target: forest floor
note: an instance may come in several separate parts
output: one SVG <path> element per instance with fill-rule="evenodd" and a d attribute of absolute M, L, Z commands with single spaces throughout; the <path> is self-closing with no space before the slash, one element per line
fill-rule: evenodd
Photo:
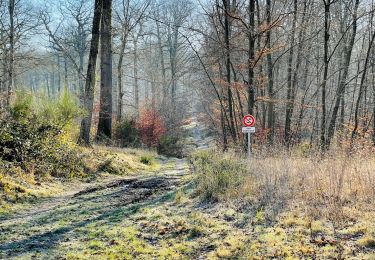
<path fill-rule="evenodd" d="M 72 259 L 83 258 L 93 255 L 100 259 L 104 256 L 110 258 L 116 251 L 123 258 L 134 256 L 140 250 L 149 251 L 138 237 L 136 220 L 145 210 L 153 208 L 174 198 L 177 191 L 190 183 L 191 176 L 185 159 L 175 159 L 171 158 L 162 162 L 159 170 L 154 172 L 148 172 L 135 176 L 107 176 L 100 184 L 95 181 L 91 184 L 83 183 L 81 187 L 77 185 L 71 190 L 54 197 L 37 200 L 25 209 L 9 215 L 0 216 L 0 259 L 59 258 L 63 259 L 68 258 Z"/>
<path fill-rule="evenodd" d="M 285 207 L 271 223 L 265 218 L 262 211 L 256 211 L 251 207 L 242 207 L 240 203 L 232 201 L 217 203 L 203 203 L 195 192 L 195 175 L 187 159 L 165 158 L 154 155 L 152 167 L 139 164 L 143 151 L 116 149 L 111 151 L 112 157 L 116 156 L 116 163 L 122 162 L 136 170 L 132 173 L 119 174 L 103 173 L 88 181 L 75 181 L 58 184 L 55 195 L 36 199 L 29 203 L 24 203 L 8 214 L 0 214 L 0 259 L 375 259 L 375 210 L 350 209 L 351 220 L 343 225 L 335 226 L 325 218 L 309 220 L 299 207 Z M 207 148 L 207 143 L 203 140 L 199 129 L 194 132 L 194 139 L 200 148 Z"/>
<path fill-rule="evenodd" d="M 83 183 L 69 191 L 50 198 L 39 199 L 30 207 L 12 214 L 0 217 L 0 259 L 219 259 L 371 259 L 375 259 L 375 241 L 367 236 L 375 228 L 372 220 L 375 216 L 367 214 L 346 227 L 335 231 L 342 237 L 341 242 L 332 236 L 332 228 L 323 220 L 316 220 L 309 224 L 303 216 L 298 214 L 298 209 L 284 212 L 271 224 L 265 221 L 260 213 L 238 210 L 238 206 L 230 203 L 202 204 L 194 192 L 194 175 L 185 159 L 170 158 L 162 161 L 158 170 L 133 176 L 108 176 L 100 182 Z"/>

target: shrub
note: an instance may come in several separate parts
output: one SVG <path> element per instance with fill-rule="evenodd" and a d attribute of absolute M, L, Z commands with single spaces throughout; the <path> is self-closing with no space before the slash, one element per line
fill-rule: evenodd
<path fill-rule="evenodd" d="M 138 131 L 136 123 L 134 119 L 124 119 L 115 125 L 114 134 L 114 139 L 120 147 L 135 147 L 139 145 L 139 131 Z"/>
<path fill-rule="evenodd" d="M 157 150 L 158 154 L 162 154 L 162 155 L 180 158 L 184 157 L 183 156 L 183 145 L 179 137 L 167 136 L 165 135 L 160 138 L 159 143 L 157 147 Z"/>
<path fill-rule="evenodd" d="M 153 109 L 143 108 L 140 113 L 138 124 L 137 123 L 141 142 L 148 147 L 156 147 L 158 144 L 160 139 L 166 131 L 164 122 L 160 115 L 157 111 Z"/>
<path fill-rule="evenodd" d="M 27 158 L 38 158 L 41 156 L 44 144 L 49 137 L 57 135 L 59 131 L 54 125 L 40 123 L 36 115 L 31 113 L 30 106 L 26 103 L 24 98 L 21 98 L 16 101 L 14 106 L 10 108 L 10 114 L 0 118 L 0 125 L 2 126 L 0 129 L 0 156 L 3 160 L 11 162 L 22 163 Z"/>
<path fill-rule="evenodd" d="M 57 100 L 52 100 L 46 97 L 40 99 L 36 105 L 35 111 L 38 116 L 39 120 L 47 123 L 51 123 L 57 126 L 58 128 L 63 129 L 71 130 L 70 127 L 72 126 L 74 119 L 75 119 L 82 115 L 84 111 L 79 107 L 77 99 L 65 89 L 61 95 Z"/>
<path fill-rule="evenodd" d="M 153 160 L 152 156 L 151 156 L 143 155 L 145 156 L 141 156 L 140 161 L 142 163 L 146 165 L 151 165 L 153 164 Z"/>
<path fill-rule="evenodd" d="M 28 119 L 30 116 L 32 112 L 32 107 L 33 99 L 31 95 L 25 92 L 19 92 L 16 97 L 16 99 L 12 107 L 9 108 L 10 115 L 16 120 L 23 121 Z"/>
<path fill-rule="evenodd" d="M 223 154 L 217 157 L 217 151 L 212 150 L 210 151 L 200 151 L 193 154 L 191 159 L 196 170 L 197 176 L 196 182 L 197 186 L 196 190 L 199 196 L 205 201 L 209 201 L 214 202 L 228 198 L 232 195 L 235 195 L 236 191 L 240 186 L 244 177 L 248 172 L 247 168 L 244 162 L 234 157 L 234 155 L 228 154 Z"/>
<path fill-rule="evenodd" d="M 81 159 L 75 146 L 62 140 L 61 137 L 63 133 L 62 127 L 51 120 L 49 121 L 44 117 L 37 114 L 32 108 L 32 100 L 29 95 L 23 93 L 17 95 L 14 104 L 10 107 L 9 112 L 0 116 L 0 159 L 10 167 L 19 167 L 26 173 L 34 174 L 38 177 L 49 175 L 64 177 L 70 177 L 77 173 L 82 172 L 84 167 Z"/>

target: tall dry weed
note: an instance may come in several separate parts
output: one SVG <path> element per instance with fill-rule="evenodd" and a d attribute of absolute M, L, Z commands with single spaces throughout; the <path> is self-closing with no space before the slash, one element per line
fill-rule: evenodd
<path fill-rule="evenodd" d="M 225 162 L 235 165 L 247 165 L 247 169 L 240 173 L 226 172 L 227 178 L 240 178 L 240 182 L 233 186 L 220 187 L 219 183 L 215 183 L 215 190 L 222 190 L 221 197 L 231 197 L 235 194 L 239 200 L 258 209 L 262 209 L 273 219 L 279 212 L 290 207 L 301 207 L 313 219 L 324 217 L 337 224 L 348 217 L 345 208 L 355 207 L 372 208 L 375 191 L 375 156 L 363 153 L 349 154 L 344 151 L 333 151 L 323 155 L 315 153 L 308 156 L 289 152 L 281 152 L 277 155 L 266 156 L 265 154 L 259 154 L 250 160 L 232 156 Z M 213 167 L 209 163 L 218 159 L 222 156 L 228 158 L 228 155 L 221 155 L 216 152 L 204 153 L 206 165 L 199 174 L 205 176 L 198 178 L 198 182 L 204 182 L 205 190 L 211 190 L 212 179 L 221 172 L 217 166 L 214 171 L 206 172 Z M 230 167 L 235 171 L 241 170 L 241 167 Z"/>

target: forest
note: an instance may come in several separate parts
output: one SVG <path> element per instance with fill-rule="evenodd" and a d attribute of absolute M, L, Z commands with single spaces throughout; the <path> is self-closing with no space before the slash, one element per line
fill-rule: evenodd
<path fill-rule="evenodd" d="M 375 2 L 371 0 L 10 0 L 0 0 L 0 259 L 333 259 L 375 259 L 375 63 Z M 251 125 L 245 121 L 251 116 Z"/>

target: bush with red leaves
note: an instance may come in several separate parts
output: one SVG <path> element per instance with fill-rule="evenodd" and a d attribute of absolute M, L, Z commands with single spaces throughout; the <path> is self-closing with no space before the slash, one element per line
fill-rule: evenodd
<path fill-rule="evenodd" d="M 138 128 L 141 142 L 149 147 L 156 147 L 159 143 L 160 138 L 163 136 L 166 131 L 165 124 L 159 113 L 153 109 L 147 108 L 142 108 L 140 112 L 138 123 Z"/>

